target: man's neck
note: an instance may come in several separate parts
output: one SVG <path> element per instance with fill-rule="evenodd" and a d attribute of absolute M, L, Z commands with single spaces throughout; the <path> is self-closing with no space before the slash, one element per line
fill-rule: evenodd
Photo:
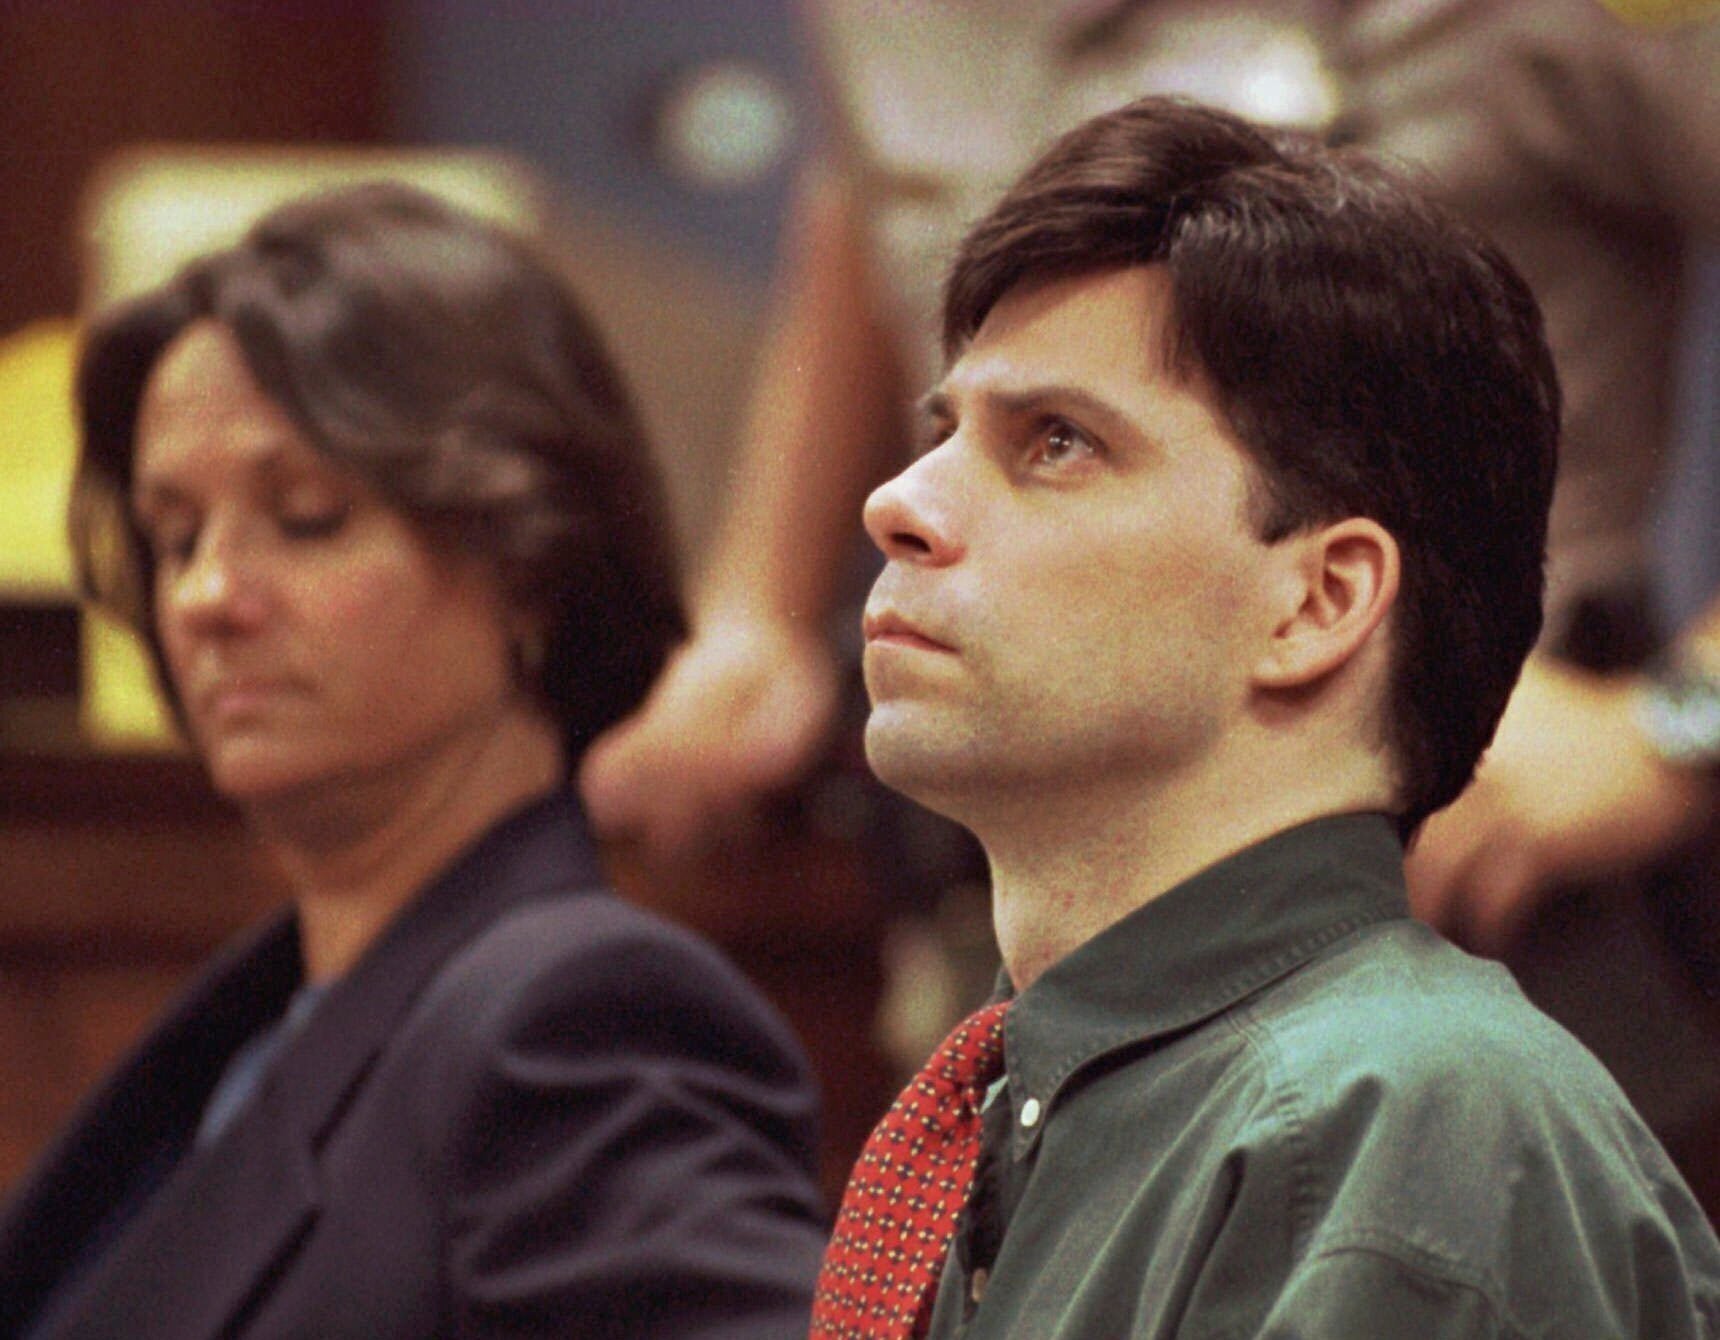
<path fill-rule="evenodd" d="M 991 865 L 994 924 L 1004 964 L 1017 991 L 1024 991 L 1047 968 L 1111 925 L 1202 870 L 1274 834 L 1318 817 L 1385 808 L 1386 791 L 1376 775 L 1330 776 L 1314 784 L 1305 772 L 1276 778 L 1259 771 L 1246 782 L 1193 781 L 1172 789 L 1076 793 L 1060 804 L 1039 800 L 1003 821 L 973 826 Z"/>

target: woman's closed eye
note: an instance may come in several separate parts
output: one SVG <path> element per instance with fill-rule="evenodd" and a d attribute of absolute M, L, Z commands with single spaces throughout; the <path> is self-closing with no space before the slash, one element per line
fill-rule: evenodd
<path fill-rule="evenodd" d="M 194 558 L 200 540 L 202 527 L 198 518 L 190 512 L 163 515 L 140 518 L 136 527 L 152 560 L 158 568 L 170 570 L 186 565 Z M 345 500 L 283 505 L 274 511 L 273 524 L 279 536 L 290 542 L 310 542 L 333 538 L 342 532 L 351 518 L 352 504 Z"/>
<path fill-rule="evenodd" d="M 283 536 L 296 540 L 314 540 L 334 537 L 344 528 L 351 515 L 351 506 L 347 502 L 319 506 L 283 508 L 277 517 L 277 524 Z"/>
<path fill-rule="evenodd" d="M 274 521 L 280 533 L 289 540 L 317 540 L 335 537 L 343 530 L 353 513 L 355 501 L 352 492 L 335 481 L 314 477 L 284 482 L 271 502 Z"/>

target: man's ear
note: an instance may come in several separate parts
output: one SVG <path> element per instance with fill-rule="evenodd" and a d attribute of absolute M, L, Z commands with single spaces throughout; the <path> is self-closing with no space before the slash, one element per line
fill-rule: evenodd
<path fill-rule="evenodd" d="M 1366 645 L 1395 601 L 1400 577 L 1400 553 L 1394 537 L 1382 526 L 1369 518 L 1353 517 L 1286 538 L 1283 614 L 1255 671 L 1255 684 L 1265 689 L 1288 690 L 1310 686 L 1349 662 Z"/>

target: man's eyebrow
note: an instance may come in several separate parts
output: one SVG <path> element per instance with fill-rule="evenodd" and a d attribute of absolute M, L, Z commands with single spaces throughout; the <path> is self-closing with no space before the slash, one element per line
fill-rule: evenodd
<path fill-rule="evenodd" d="M 978 392 L 976 398 L 984 400 L 991 408 L 1007 415 L 1018 416 L 1051 410 L 1061 410 L 1079 415 L 1109 433 L 1141 435 L 1142 429 L 1131 417 L 1111 402 L 1080 386 L 1058 382 L 1012 388 L 987 388 Z M 947 420 L 955 417 L 953 398 L 940 386 L 922 396 L 916 405 L 920 414 L 933 420 Z"/>

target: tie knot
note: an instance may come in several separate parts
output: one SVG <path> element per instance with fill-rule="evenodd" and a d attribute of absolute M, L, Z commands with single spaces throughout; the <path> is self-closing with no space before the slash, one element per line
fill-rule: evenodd
<path fill-rule="evenodd" d="M 925 1071 L 958 1089 L 964 1090 L 987 1086 L 1004 1072 L 1004 1017 L 1013 1001 L 1004 1000 L 986 1006 L 961 1021 L 951 1032 L 927 1064 Z"/>

